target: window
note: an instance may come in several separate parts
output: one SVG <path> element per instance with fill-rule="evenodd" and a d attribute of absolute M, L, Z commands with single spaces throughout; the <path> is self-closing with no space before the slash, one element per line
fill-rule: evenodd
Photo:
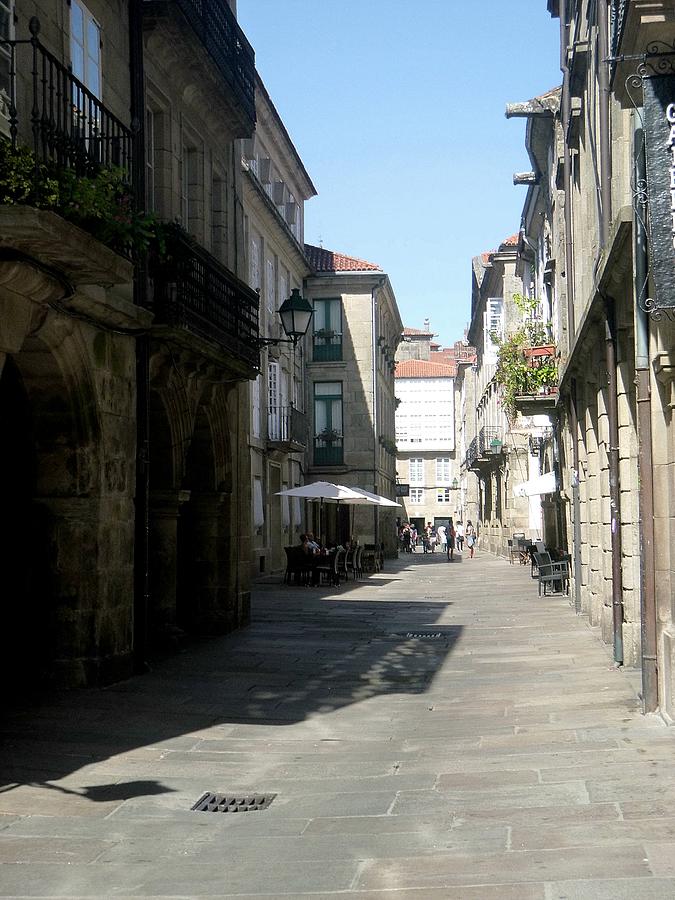
<path fill-rule="evenodd" d="M 215 172 L 212 179 L 211 202 L 211 247 L 213 255 L 221 261 L 225 263 L 226 233 L 226 224 L 225 205 L 226 201 L 225 186 L 225 179 Z"/>
<path fill-rule="evenodd" d="M 5 42 L 14 39 L 13 14 L 11 3 L 0 0 L 0 93 L 2 116 L 9 116 L 7 105 L 11 91 L 10 81 L 11 59 L 10 47 Z"/>
<path fill-rule="evenodd" d="M 280 424 L 280 405 L 279 401 L 280 389 L 280 366 L 278 362 L 268 362 L 268 436 L 270 440 L 279 440 Z"/>
<path fill-rule="evenodd" d="M 101 35 L 100 28 L 87 8 L 78 0 L 71 0 L 71 32 L 70 36 L 71 64 L 72 71 L 75 76 L 92 94 L 101 100 L 101 62 L 100 57 Z"/>
<path fill-rule="evenodd" d="M 496 362 L 498 348 L 492 338 L 493 333 L 501 339 L 503 336 L 503 298 L 490 298 L 487 302 L 486 312 L 484 314 L 484 361 L 491 363 Z"/>
<path fill-rule="evenodd" d="M 249 283 L 253 290 L 261 290 L 261 283 L 261 237 L 251 229 L 249 263 Z"/>
<path fill-rule="evenodd" d="M 451 503 L 451 492 L 450 488 L 445 488 L 437 490 L 437 503 L 441 504 Z"/>
<path fill-rule="evenodd" d="M 274 314 L 277 308 L 276 295 L 276 257 L 266 259 L 265 268 L 265 292 L 268 315 L 270 323 L 274 321 Z"/>
<path fill-rule="evenodd" d="M 415 504 L 419 504 L 423 503 L 424 497 L 424 489 L 420 488 L 410 488 L 409 497 L 410 503 Z"/>
<path fill-rule="evenodd" d="M 259 375 L 251 384 L 252 428 L 252 433 L 253 437 L 260 438 L 261 434 L 261 419 L 260 388 L 262 375 Z"/>
<path fill-rule="evenodd" d="M 424 484 L 424 462 L 422 458 L 410 458 L 409 463 L 409 484 Z"/>
<path fill-rule="evenodd" d="M 319 299 L 313 301 L 314 313 L 313 320 L 313 361 L 342 361 L 342 305 L 340 297 L 330 299 Z"/>
<path fill-rule="evenodd" d="M 342 465 L 343 459 L 342 382 L 316 382 L 314 386 L 314 465 Z"/>
<path fill-rule="evenodd" d="M 446 457 L 441 458 L 436 458 L 436 480 L 437 484 L 444 484 L 450 482 L 450 458 Z"/>

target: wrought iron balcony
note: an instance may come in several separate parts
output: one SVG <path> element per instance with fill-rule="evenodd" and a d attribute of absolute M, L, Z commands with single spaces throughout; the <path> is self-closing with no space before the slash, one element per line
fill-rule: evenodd
<path fill-rule="evenodd" d="M 255 102 L 255 55 L 226 0 L 144 0 L 143 6 L 146 13 L 159 17 L 172 5 L 178 8 L 211 58 L 222 77 L 232 90 L 247 122 L 247 131 L 251 132 L 255 126 L 256 119 Z"/>
<path fill-rule="evenodd" d="M 343 464 L 343 437 L 341 435 L 327 437 L 315 436 L 314 443 L 313 464 L 316 466 L 334 466 Z"/>
<path fill-rule="evenodd" d="M 478 437 L 478 456 L 482 459 L 491 458 L 501 454 L 503 445 L 502 436 L 502 429 L 495 427 L 485 426 L 481 428 Z"/>
<path fill-rule="evenodd" d="M 131 184 L 133 138 L 131 130 L 112 114 L 90 90 L 81 82 L 53 55 L 39 42 L 40 23 L 34 16 L 30 21 L 31 39 L 2 42 L 9 52 L 9 101 L 6 106 L 10 138 L 14 149 L 20 142 L 32 148 L 38 161 L 54 163 L 60 167 L 74 170 L 79 175 L 91 174 L 102 167 L 119 167 L 125 171 L 127 179 Z M 17 105 L 17 97 L 21 97 L 26 105 L 20 110 Z"/>
<path fill-rule="evenodd" d="M 466 469 L 471 470 L 478 456 L 478 438 L 474 437 L 467 448 L 464 464 Z"/>
<path fill-rule="evenodd" d="M 172 245 L 172 261 L 168 264 L 157 264 L 154 273 L 154 324 L 168 326 L 218 346 L 219 356 L 225 354 L 237 361 L 246 372 L 245 377 L 250 377 L 259 366 L 259 295 L 240 280 L 207 251 L 185 236 L 175 236 Z"/>
<path fill-rule="evenodd" d="M 342 354 L 342 333 L 322 329 L 314 332 L 313 337 L 313 361 L 317 362 L 334 361 L 341 361 L 343 357 Z"/>
<path fill-rule="evenodd" d="M 302 450 L 307 446 L 308 434 L 308 421 L 306 415 L 292 406 L 277 406 L 268 408 L 268 441 L 278 449 L 290 452 Z"/>
<path fill-rule="evenodd" d="M 475 471 L 487 466 L 495 464 L 501 457 L 503 448 L 502 429 L 495 427 L 484 426 L 468 446 L 464 464 L 467 469 Z"/>

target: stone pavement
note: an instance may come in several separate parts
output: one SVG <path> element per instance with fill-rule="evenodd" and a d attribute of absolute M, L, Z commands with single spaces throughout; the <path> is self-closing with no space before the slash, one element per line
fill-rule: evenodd
<path fill-rule="evenodd" d="M 675 896 L 675 731 L 638 711 L 635 674 L 614 669 L 608 652 L 584 619 L 576 618 L 566 597 L 539 598 L 528 569 L 486 556 L 449 564 L 440 556 L 419 554 L 390 562 L 384 573 L 338 588 L 296 588 L 267 583 L 256 588 L 253 626 L 237 634 L 193 644 L 183 654 L 157 663 L 151 673 L 105 690 L 68 693 L 7 717 L 1 760 L 4 774 L 0 798 L 0 896 L 77 898 L 332 897 L 432 900 L 672 900 Z M 269 809 L 246 813 L 195 812 L 189 808 L 207 791 L 236 795 L 276 793 Z"/>

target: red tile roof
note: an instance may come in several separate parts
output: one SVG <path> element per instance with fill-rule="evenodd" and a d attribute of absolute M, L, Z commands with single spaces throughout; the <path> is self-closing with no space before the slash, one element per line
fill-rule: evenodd
<path fill-rule="evenodd" d="M 454 377 L 456 373 L 455 367 L 447 364 L 437 363 L 425 360 L 419 360 L 412 359 L 399 362 L 396 366 L 395 377 L 400 378 L 423 378 Z"/>
<path fill-rule="evenodd" d="M 433 337 L 434 333 L 427 330 L 408 327 L 404 327 L 403 332 L 404 336 L 405 335 L 428 336 Z"/>
<path fill-rule="evenodd" d="M 311 245 L 305 243 L 305 253 L 313 269 L 318 272 L 361 271 L 383 271 L 379 265 L 322 248 Z"/>
<path fill-rule="evenodd" d="M 517 234 L 511 236 L 507 238 L 503 241 L 501 246 L 516 246 L 519 241 L 519 233 L 515 233 Z"/>

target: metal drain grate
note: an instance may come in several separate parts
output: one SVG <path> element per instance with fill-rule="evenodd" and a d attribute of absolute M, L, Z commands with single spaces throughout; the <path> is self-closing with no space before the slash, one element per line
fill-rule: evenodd
<path fill-rule="evenodd" d="M 268 808 L 277 795 L 273 793 L 264 795 L 229 795 L 206 792 L 190 809 L 195 811 L 218 812 L 223 813 L 256 811 Z"/>
<path fill-rule="evenodd" d="M 402 632 L 395 635 L 398 637 L 403 637 L 409 639 L 440 639 L 449 637 L 448 632 L 433 632 L 412 631 L 408 632 Z"/>

